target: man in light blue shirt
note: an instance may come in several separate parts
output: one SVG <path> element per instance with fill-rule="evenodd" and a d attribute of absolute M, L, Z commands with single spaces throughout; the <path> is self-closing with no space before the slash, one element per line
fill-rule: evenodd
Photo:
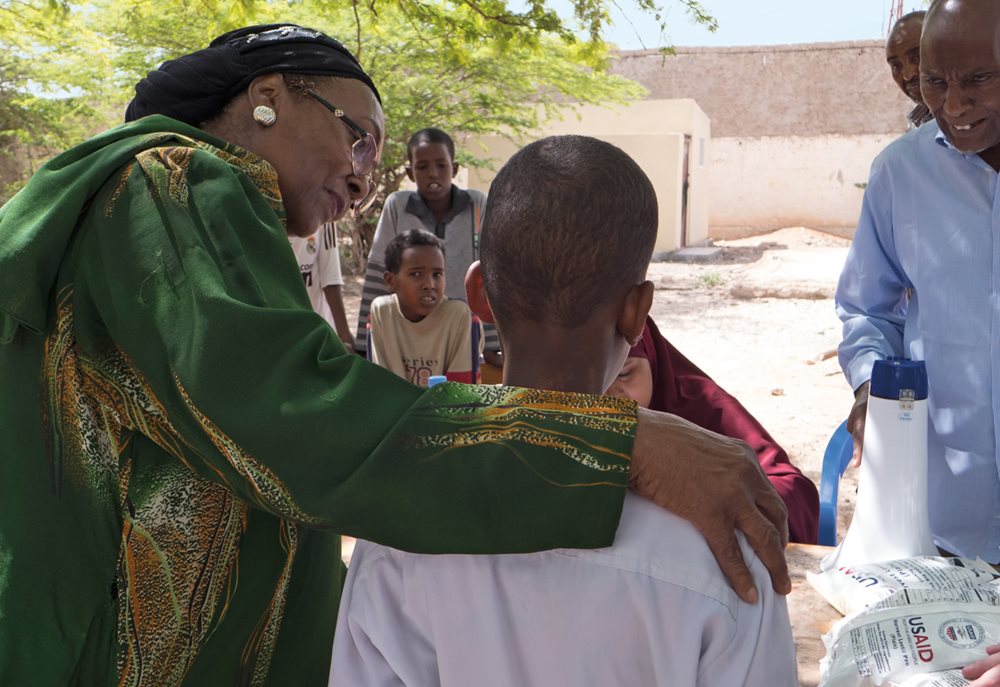
<path fill-rule="evenodd" d="M 900 355 L 926 361 L 929 383 L 929 503 L 931 527 L 940 548 L 961 555 L 1000 563 L 1000 483 L 997 440 L 1000 417 L 1000 72 L 1000 4 L 992 0 L 949 0 L 934 4 L 925 19 L 921 45 L 921 94 L 937 119 L 891 143 L 874 161 L 859 223 L 836 293 L 837 311 L 845 326 L 839 360 L 857 396 L 847 424 L 855 438 L 855 461 L 859 460 L 871 370 L 875 360 Z"/>

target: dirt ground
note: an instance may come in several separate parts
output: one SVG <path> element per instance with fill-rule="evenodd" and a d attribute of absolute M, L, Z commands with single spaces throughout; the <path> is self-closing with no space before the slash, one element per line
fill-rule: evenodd
<path fill-rule="evenodd" d="M 715 242 L 722 252 L 707 263 L 660 262 L 650 265 L 649 277 L 657 285 L 652 314 L 662 332 L 689 358 L 739 399 L 764 425 L 806 475 L 819 485 L 823 451 L 832 431 L 846 416 L 853 398 L 834 354 L 840 338 L 840 324 L 834 312 L 833 293 L 850 241 L 805 228 L 790 228 L 739 240 Z M 856 481 L 850 470 L 840 486 L 839 535 L 845 533 L 845 519 L 852 511 Z M 361 281 L 348 278 L 344 291 L 349 322 L 356 322 Z"/>

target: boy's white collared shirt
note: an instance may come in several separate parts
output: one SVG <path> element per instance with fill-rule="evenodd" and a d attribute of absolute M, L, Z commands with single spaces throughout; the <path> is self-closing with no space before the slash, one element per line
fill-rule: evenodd
<path fill-rule="evenodd" d="M 755 685 L 790 686 L 797 685 L 795 651 L 784 597 L 774 594 L 764 566 L 741 539 L 742 549 L 756 580 L 761 599 L 755 606 L 741 602 L 726 582 L 702 537 L 690 524 L 629 493 L 614 546 L 596 550 L 557 550 L 530 554 L 483 556 L 410 554 L 367 542 L 358 542 L 344 590 L 334 645 L 330 684 L 337 687 L 402 685 L 425 686 L 633 685 L 675 687 Z"/>

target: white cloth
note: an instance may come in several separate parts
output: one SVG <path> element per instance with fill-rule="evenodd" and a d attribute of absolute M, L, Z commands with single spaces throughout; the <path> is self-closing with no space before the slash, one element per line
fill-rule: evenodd
<path fill-rule="evenodd" d="M 658 685 L 673 687 L 793 686 L 797 684 L 795 652 L 785 600 L 773 592 L 766 569 L 742 540 L 742 549 L 756 580 L 760 601 L 753 606 L 741 602 L 726 582 L 702 536 L 690 524 L 629 493 L 613 547 L 595 550 L 558 550 L 529 554 L 483 556 L 410 554 L 368 542 L 357 543 L 341 603 L 333 651 L 330 684 L 335 687 L 387 687 L 391 685 L 461 687 Z"/>
<path fill-rule="evenodd" d="M 325 224 L 315 234 L 308 237 L 289 236 L 289 240 L 294 253 L 313 308 L 318 313 L 335 329 L 336 325 L 323 290 L 325 287 L 343 285 L 336 231 L 332 224 Z"/>

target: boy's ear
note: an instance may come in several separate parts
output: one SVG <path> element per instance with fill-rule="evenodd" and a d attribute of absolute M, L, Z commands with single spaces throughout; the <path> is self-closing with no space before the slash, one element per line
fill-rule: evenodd
<path fill-rule="evenodd" d="M 453 162 L 452 165 L 452 176 L 454 177 L 458 172 L 460 166 L 458 162 Z"/>
<path fill-rule="evenodd" d="M 626 295 L 617 323 L 617 329 L 626 339 L 630 346 L 634 346 L 641 338 L 647 316 L 651 308 L 654 291 L 654 286 L 651 281 L 647 280 L 632 287 Z"/>
<path fill-rule="evenodd" d="M 415 179 L 411 165 L 408 162 L 405 167 L 406 175 L 410 181 L 415 183 Z"/>
<path fill-rule="evenodd" d="M 476 260 L 470 266 L 465 277 L 465 288 L 467 301 L 471 311 L 485 323 L 494 323 L 494 318 L 491 306 L 488 301 L 483 279 L 480 262 Z"/>
<path fill-rule="evenodd" d="M 384 282 L 391 293 L 394 293 L 394 282 L 395 274 L 390 271 L 385 271 L 383 275 Z"/>

